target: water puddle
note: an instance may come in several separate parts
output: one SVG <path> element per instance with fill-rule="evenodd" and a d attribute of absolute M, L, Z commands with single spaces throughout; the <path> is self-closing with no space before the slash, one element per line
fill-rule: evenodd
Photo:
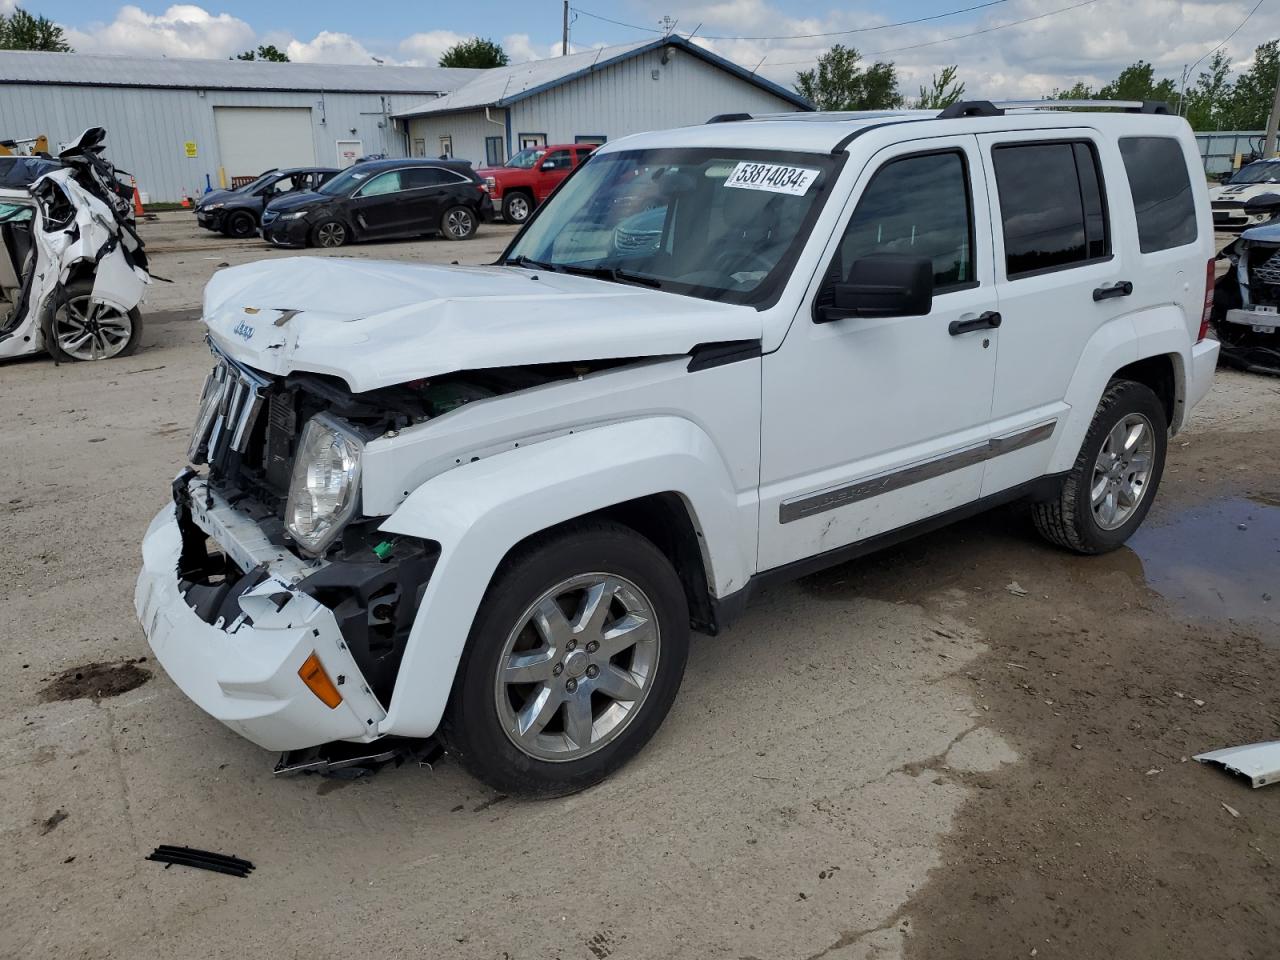
<path fill-rule="evenodd" d="M 1141 559 L 1141 575 L 1150 587 L 1194 618 L 1235 621 L 1280 628 L 1280 492 L 1219 500 L 1189 508 L 1164 523 L 1152 524 L 1150 517 L 1126 545 Z M 1280 644 L 1280 632 L 1272 632 L 1272 639 Z"/>

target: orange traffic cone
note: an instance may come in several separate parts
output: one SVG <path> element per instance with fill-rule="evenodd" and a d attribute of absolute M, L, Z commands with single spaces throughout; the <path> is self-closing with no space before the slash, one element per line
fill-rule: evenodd
<path fill-rule="evenodd" d="M 131 181 L 133 188 L 133 205 L 136 218 L 141 218 L 145 216 L 145 212 L 135 178 L 131 177 Z"/>
<path fill-rule="evenodd" d="M 180 205 L 183 208 L 190 208 L 191 204 L 190 198 L 184 195 L 182 198 Z"/>

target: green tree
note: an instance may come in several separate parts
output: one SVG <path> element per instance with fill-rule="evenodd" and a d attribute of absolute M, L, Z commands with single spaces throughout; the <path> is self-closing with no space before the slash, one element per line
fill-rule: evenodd
<path fill-rule="evenodd" d="M 837 44 L 819 58 L 815 68 L 797 73 L 795 89 L 818 109 L 836 111 L 891 109 L 903 106 L 904 98 L 898 91 L 896 68 L 892 62 L 876 62 L 867 68 L 863 66 L 862 57 L 856 49 Z"/>
<path fill-rule="evenodd" d="M 1086 100 L 1095 99 L 1097 95 L 1092 87 L 1079 80 L 1072 87 L 1065 90 L 1055 89 L 1050 98 L 1062 100 Z"/>
<path fill-rule="evenodd" d="M 489 68 L 505 66 L 509 64 L 509 57 L 500 45 L 488 39 L 474 37 L 457 44 L 450 48 L 439 58 L 438 65 L 442 67 L 463 68 Z"/>
<path fill-rule="evenodd" d="M 15 8 L 13 12 L 7 16 L 0 14 L 0 49 L 58 52 L 74 52 L 65 39 L 63 29 L 55 23 L 43 16 L 33 16 L 21 8 Z"/>
<path fill-rule="evenodd" d="M 1228 122 L 1233 93 L 1233 84 L 1230 78 L 1230 59 L 1224 50 L 1216 53 L 1199 75 L 1194 85 L 1186 91 L 1181 111 L 1195 131 L 1207 131 L 1225 129 L 1224 123 Z"/>
<path fill-rule="evenodd" d="M 920 109 L 942 109 L 960 101 L 965 90 L 965 84 L 956 80 L 958 68 L 955 64 L 943 68 L 940 74 L 933 74 L 929 87 L 921 86 L 919 99 L 915 106 Z"/>
<path fill-rule="evenodd" d="M 1229 106 L 1224 113 L 1222 129 L 1245 130 L 1260 130 L 1266 127 L 1273 100 L 1278 71 L 1280 71 L 1280 40 L 1272 40 L 1256 47 L 1253 63 L 1250 68 L 1239 76 L 1232 90 Z"/>
<path fill-rule="evenodd" d="M 1138 101 L 1153 100 L 1173 103 L 1177 96 L 1177 85 L 1173 79 L 1166 78 L 1158 82 L 1154 81 L 1154 66 L 1150 63 L 1140 60 L 1121 71 L 1116 80 L 1103 86 L 1098 92 L 1098 99 L 1117 100 L 1134 100 Z"/>
<path fill-rule="evenodd" d="M 235 59 L 246 61 L 253 61 L 257 60 L 273 62 L 290 62 L 289 56 L 274 45 L 259 45 L 255 50 L 247 50 L 237 55 Z"/>

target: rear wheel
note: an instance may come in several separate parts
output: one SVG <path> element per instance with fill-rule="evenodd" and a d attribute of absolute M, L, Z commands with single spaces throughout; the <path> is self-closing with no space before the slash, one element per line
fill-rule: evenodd
<path fill-rule="evenodd" d="M 344 245 L 348 239 L 348 229 L 341 221 L 334 219 L 329 219 L 321 222 L 312 230 L 311 237 L 312 244 L 317 247 L 334 248 Z"/>
<path fill-rule="evenodd" d="M 502 213 L 505 221 L 514 224 L 522 224 L 528 219 L 532 212 L 532 204 L 528 195 L 518 191 L 509 193 L 504 198 L 502 204 Z"/>
<path fill-rule="evenodd" d="M 45 336 L 46 349 L 57 361 L 94 361 L 130 355 L 136 351 L 140 343 L 143 326 L 140 313 L 136 307 L 125 312 L 111 305 L 92 301 L 93 280 L 79 280 L 68 285 L 64 297 L 46 323 Z"/>
<path fill-rule="evenodd" d="M 1062 492 L 1055 500 L 1034 505 L 1033 516 L 1037 529 L 1049 541 L 1081 554 L 1099 554 L 1121 546 L 1142 522 L 1150 508 L 1161 478 L 1167 449 L 1167 419 L 1162 402 L 1148 386 L 1131 381 L 1114 380 L 1104 394 L 1078 456 L 1064 482 Z"/>
<path fill-rule="evenodd" d="M 226 222 L 224 230 L 228 236 L 236 238 L 243 238 L 253 235 L 258 225 L 252 214 L 242 211 L 231 215 Z"/>
<path fill-rule="evenodd" d="M 449 749 L 474 776 L 506 794 L 557 796 L 585 789 L 621 766 L 642 748 L 666 717 L 681 682 L 688 651 L 689 617 L 685 593 L 669 561 L 650 541 L 626 527 L 610 523 L 583 524 L 528 546 L 505 562 L 489 587 L 472 629 L 440 732 Z"/>
<path fill-rule="evenodd" d="M 453 241 L 469 239 L 474 236 L 477 230 L 477 218 L 474 212 L 467 207 L 459 205 L 446 210 L 441 219 L 440 232 L 446 239 Z"/>

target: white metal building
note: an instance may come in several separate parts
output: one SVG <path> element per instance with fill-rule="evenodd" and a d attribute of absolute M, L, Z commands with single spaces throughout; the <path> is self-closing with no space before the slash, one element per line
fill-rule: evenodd
<path fill-rule="evenodd" d="M 601 142 L 631 133 L 706 122 L 711 116 L 724 113 L 773 113 L 813 109 L 799 94 L 771 82 L 678 36 L 606 48 L 483 71 L 448 95 L 425 101 L 395 115 L 406 124 L 412 155 L 450 155 L 480 165 L 499 165 L 522 148 L 552 143 Z"/>
<path fill-rule="evenodd" d="M 136 175 L 140 189 L 155 201 L 175 201 L 240 177 L 252 177 L 275 166 L 342 166 L 365 154 L 405 155 L 406 139 L 391 116 L 425 99 L 461 87 L 483 71 L 436 68 L 140 58 L 55 53 L 0 51 L 0 140 L 47 134 L 51 145 L 71 139 L 90 125 L 107 128 L 107 156 L 120 168 Z"/>

